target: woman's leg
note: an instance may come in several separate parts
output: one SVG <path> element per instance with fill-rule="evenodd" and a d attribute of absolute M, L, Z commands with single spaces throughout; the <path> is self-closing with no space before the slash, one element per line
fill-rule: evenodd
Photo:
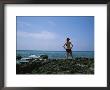
<path fill-rule="evenodd" d="M 73 60 L 73 58 L 72 51 L 71 50 L 70 54 Z"/>
<path fill-rule="evenodd" d="M 68 60 L 69 53 L 67 51 L 67 58 Z"/>

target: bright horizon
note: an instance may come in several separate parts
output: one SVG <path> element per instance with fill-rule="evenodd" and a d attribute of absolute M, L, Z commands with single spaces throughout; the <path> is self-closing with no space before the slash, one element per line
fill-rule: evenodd
<path fill-rule="evenodd" d="M 71 42 L 73 43 L 73 51 L 94 51 L 94 17 L 92 16 L 17 16 L 16 19 L 17 20 L 16 22 L 17 28 L 16 26 L 17 32 L 17 50 L 30 50 L 47 51 L 65 51 L 63 47 L 62 47 L 64 44 L 67 37 L 69 37 Z"/>

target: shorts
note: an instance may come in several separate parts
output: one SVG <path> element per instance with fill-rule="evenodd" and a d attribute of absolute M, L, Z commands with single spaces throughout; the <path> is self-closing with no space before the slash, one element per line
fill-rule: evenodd
<path fill-rule="evenodd" d="M 73 51 L 70 49 L 66 49 L 66 52 L 71 53 Z"/>

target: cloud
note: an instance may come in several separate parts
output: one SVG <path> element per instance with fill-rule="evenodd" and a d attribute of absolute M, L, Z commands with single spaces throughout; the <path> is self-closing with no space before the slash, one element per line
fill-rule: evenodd
<path fill-rule="evenodd" d="M 44 31 L 39 32 L 31 33 L 33 32 L 29 33 L 31 32 L 18 31 L 17 34 L 19 37 L 28 37 L 38 39 L 51 40 L 56 38 L 57 36 L 57 34 L 53 33 L 54 32 Z"/>
<path fill-rule="evenodd" d="M 37 50 L 59 50 L 59 48 L 62 48 L 62 45 L 60 45 L 61 43 L 58 38 L 59 35 L 53 32 L 46 31 L 42 31 L 34 33 L 33 32 L 29 33 L 31 32 L 18 31 L 17 34 L 17 49 L 24 50 L 25 49 L 30 50 L 34 50 L 32 49 Z"/>

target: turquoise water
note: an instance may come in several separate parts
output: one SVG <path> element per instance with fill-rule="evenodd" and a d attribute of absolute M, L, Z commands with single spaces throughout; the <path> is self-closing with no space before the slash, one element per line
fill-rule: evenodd
<path fill-rule="evenodd" d="M 66 52 L 64 51 L 44 51 L 30 50 L 17 50 L 16 53 L 17 55 L 21 55 L 23 57 L 27 57 L 31 55 L 35 55 L 37 56 L 44 55 L 42 54 L 48 55 L 49 58 L 52 59 L 65 58 L 66 56 Z M 94 58 L 94 51 L 73 51 L 73 55 L 74 59 L 76 57 L 83 57 Z"/>

